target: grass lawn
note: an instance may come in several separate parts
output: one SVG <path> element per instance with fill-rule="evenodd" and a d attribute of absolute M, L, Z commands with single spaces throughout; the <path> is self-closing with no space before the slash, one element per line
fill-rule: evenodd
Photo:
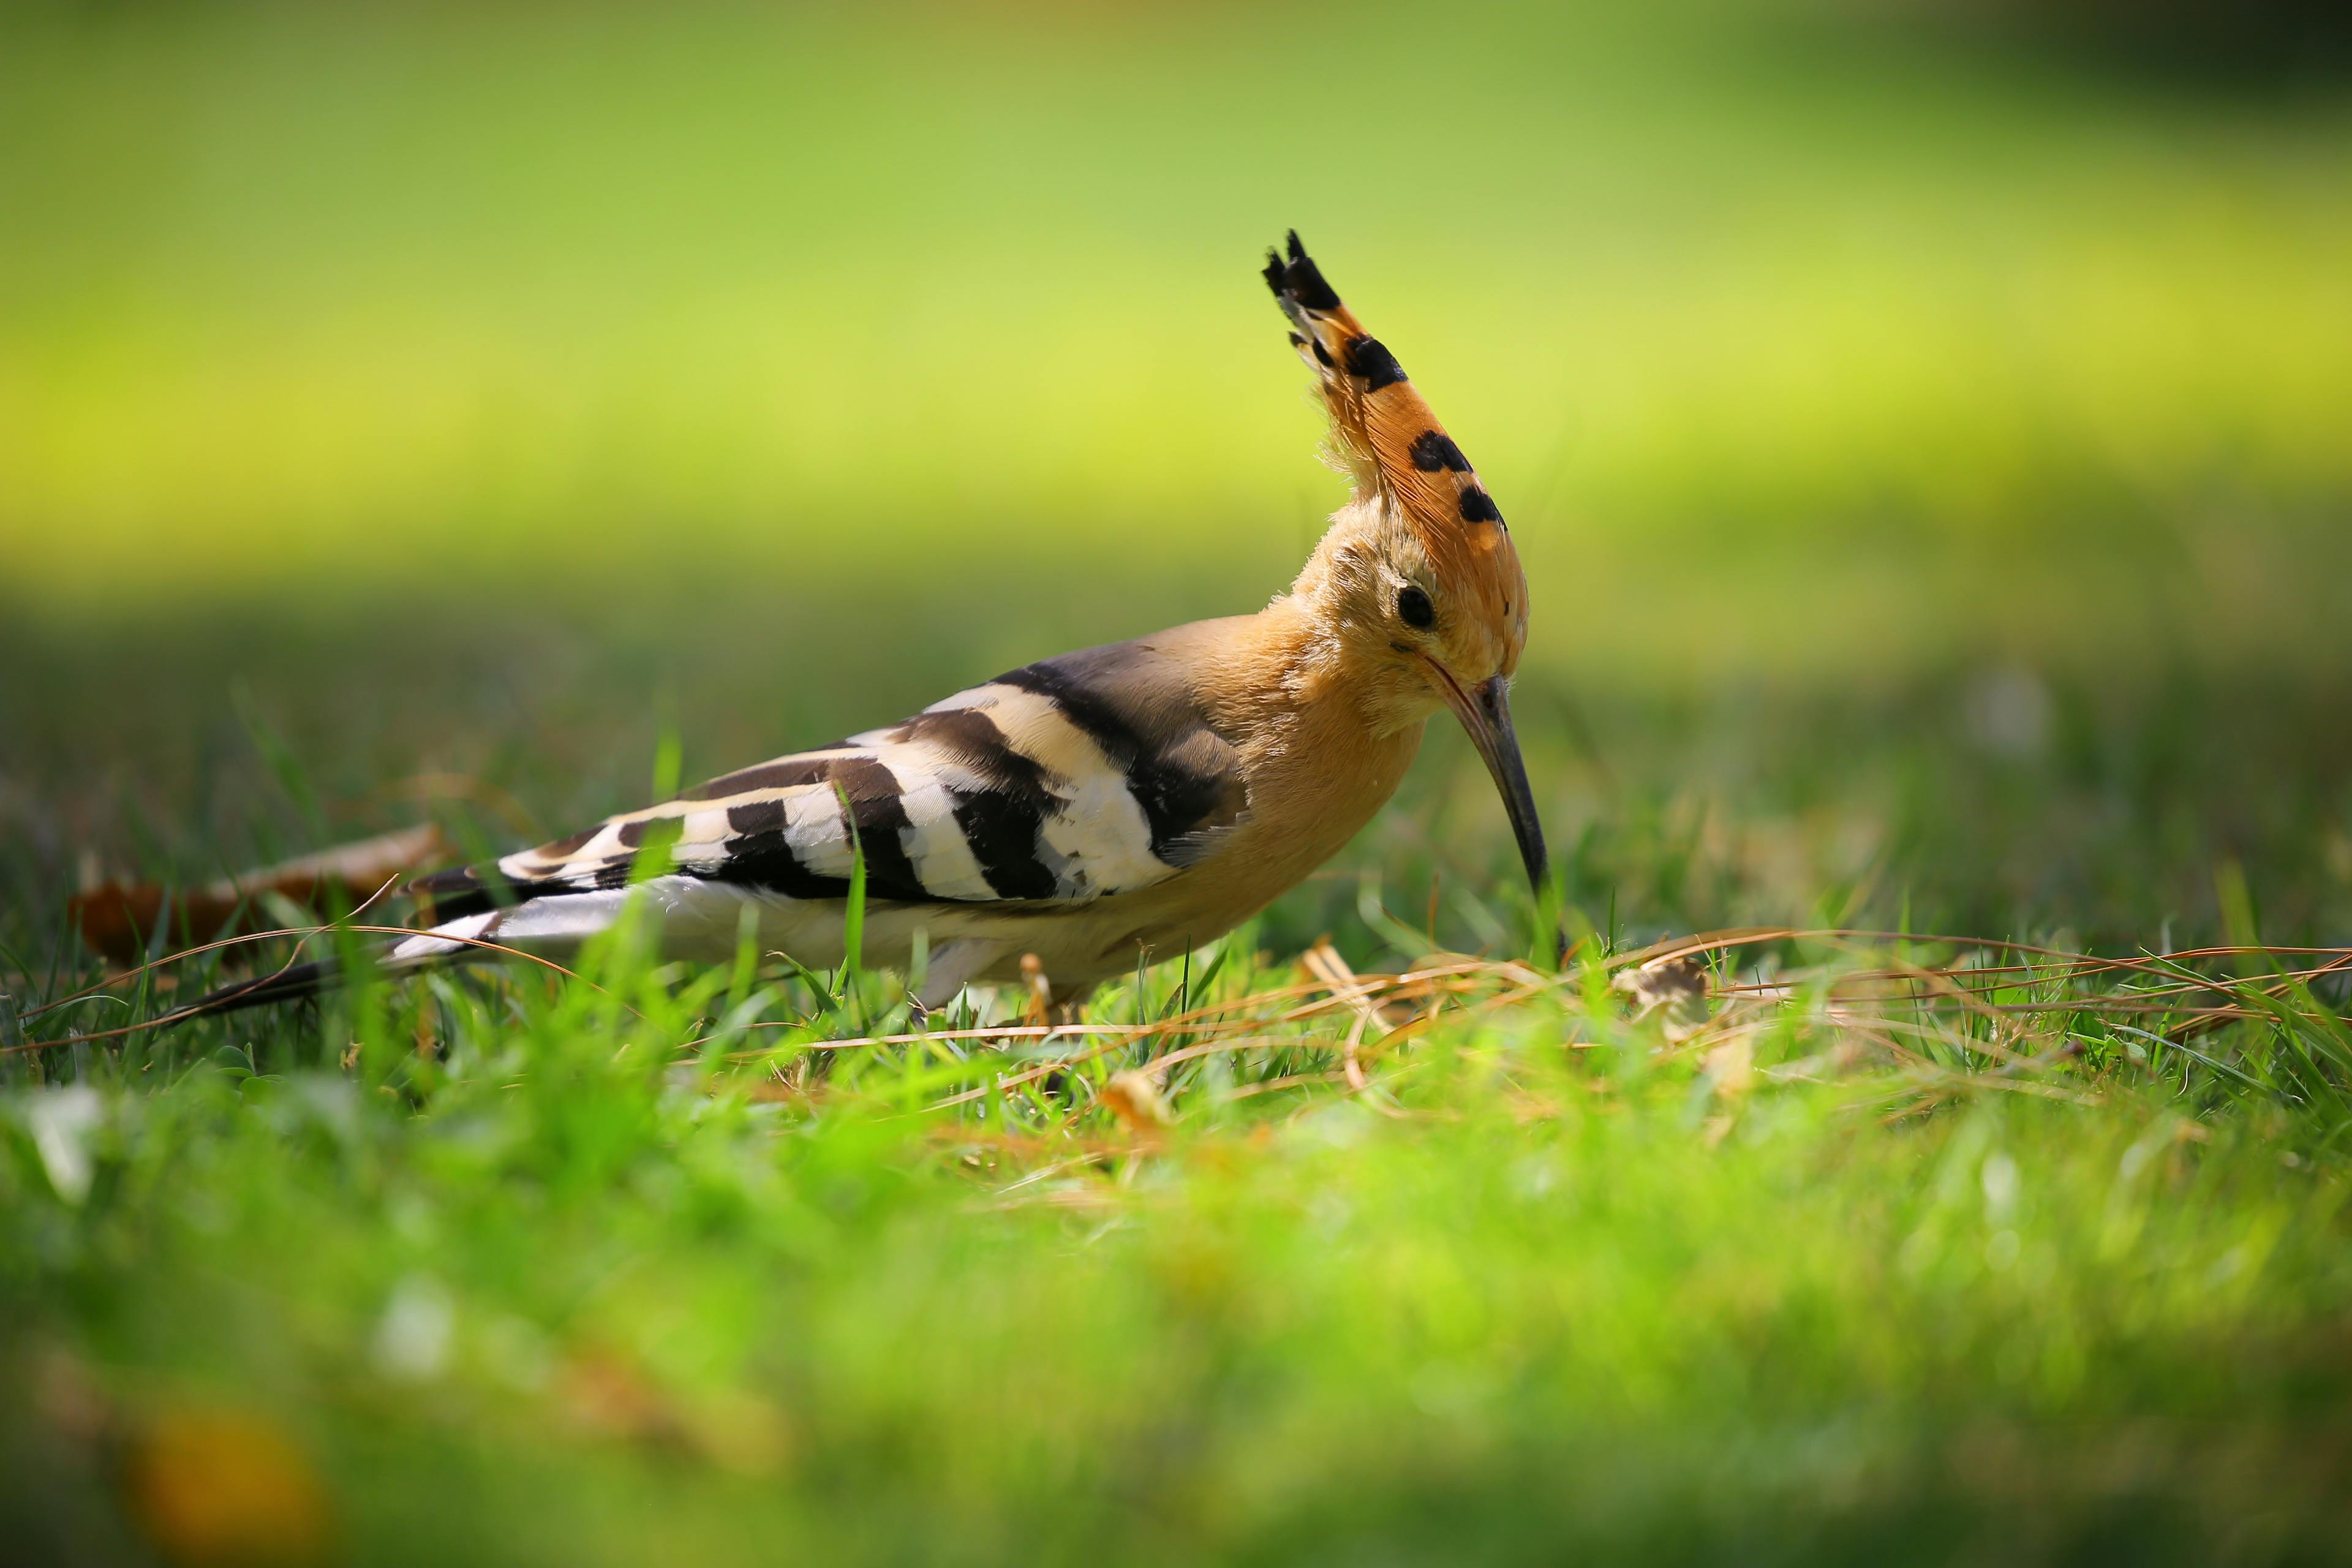
<path fill-rule="evenodd" d="M 27 7 L 1 25 L 0 211 L 0 1519 L 16 1555 L 48 1562 L 2330 1562 L 2352 1558 L 2352 116 L 2327 79 L 2224 80 L 1840 7 L 1690 3 L 1641 19 L 1465 7 L 1438 47 L 1425 11 L 924 9 L 837 20 L 709 3 L 675 9 Z M 1336 863 L 1240 932 L 1094 995 L 1081 1028 L 1046 1035 L 1013 994 L 978 994 L 913 1038 L 898 975 L 655 965 L 625 930 L 564 973 L 466 971 L 160 1032 L 135 1027 L 257 956 L 215 951 L 118 979 L 70 931 L 74 889 L 118 874 L 184 884 L 427 819 L 469 855 L 553 837 L 664 787 L 881 721 L 1034 657 L 1264 602 L 1338 500 L 1252 258 L 1294 222 L 1480 461 L 1528 561 L 1535 628 L 1516 703 L 1576 951 L 1553 965 L 1475 758 L 1437 730 L 1395 804 Z M 1695 997 L 1640 966 L 1679 943 Z"/>

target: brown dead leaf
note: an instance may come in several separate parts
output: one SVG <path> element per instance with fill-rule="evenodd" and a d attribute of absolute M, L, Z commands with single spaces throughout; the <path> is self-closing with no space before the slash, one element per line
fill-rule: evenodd
<path fill-rule="evenodd" d="M 108 882 L 87 888 L 71 900 L 68 910 L 85 942 L 94 951 L 121 964 L 137 961 L 159 921 L 168 916 L 173 932 L 196 940 L 267 929 L 257 905 L 263 894 L 277 893 L 297 903 L 314 907 L 337 897 L 355 908 L 376 896 L 386 887 L 455 858 L 454 848 L 437 825 L 427 823 L 241 873 L 194 889 L 177 889 L 160 883 Z"/>
<path fill-rule="evenodd" d="M 1668 1043 L 1680 1043 L 1704 1027 L 1708 1018 L 1706 970 L 1700 959 L 1686 953 L 1661 957 L 1618 973 L 1612 982 L 1612 989 L 1633 1000 L 1636 1021 L 1656 1018 Z"/>
<path fill-rule="evenodd" d="M 250 1412 L 216 1405 L 168 1410 L 137 1425 L 123 1454 L 122 1486 L 127 1511 L 165 1562 L 181 1564 L 293 1564 L 323 1561 L 331 1545 L 331 1513 L 326 1489 L 301 1451 L 279 1427 Z"/>
<path fill-rule="evenodd" d="M 1100 1091 L 1099 1100 L 1114 1114 L 1129 1133 L 1144 1139 L 1156 1139 L 1173 1119 L 1168 1105 L 1148 1073 L 1132 1069 L 1115 1074 Z"/>

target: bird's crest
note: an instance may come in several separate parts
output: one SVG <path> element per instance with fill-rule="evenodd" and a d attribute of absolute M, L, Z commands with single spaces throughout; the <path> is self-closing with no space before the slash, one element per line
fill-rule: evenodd
<path fill-rule="evenodd" d="M 1289 340 L 1314 371 L 1331 420 L 1337 455 L 1351 476 L 1357 502 L 1379 500 L 1389 504 L 1420 539 L 1433 560 L 1474 574 L 1515 560 L 1501 512 L 1456 443 L 1447 435 L 1391 352 L 1366 331 L 1310 259 L 1294 229 L 1287 236 L 1286 253 L 1270 250 L 1263 276 L 1293 326 Z"/>

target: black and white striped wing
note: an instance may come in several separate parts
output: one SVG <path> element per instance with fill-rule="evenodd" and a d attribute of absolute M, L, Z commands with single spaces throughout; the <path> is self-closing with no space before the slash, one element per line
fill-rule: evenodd
<path fill-rule="evenodd" d="M 627 885 L 649 846 L 667 846 L 667 870 L 794 900 L 845 899 L 856 855 L 864 856 L 868 899 L 915 903 L 1080 902 L 1151 886 L 1201 858 L 1243 816 L 1247 802 L 1234 751 L 1186 701 L 1170 699 L 1135 666 L 1149 651 L 1121 644 L 1034 664 L 940 702 L 902 723 L 727 774 L 662 805 L 611 817 L 587 832 L 502 858 L 494 868 L 470 868 L 425 879 L 415 889 L 433 898 L 436 921 L 488 909 L 499 902 Z"/>

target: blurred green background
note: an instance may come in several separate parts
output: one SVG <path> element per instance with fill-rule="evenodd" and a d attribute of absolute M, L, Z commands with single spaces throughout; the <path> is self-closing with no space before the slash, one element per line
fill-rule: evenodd
<path fill-rule="evenodd" d="M 259 1519 L 285 1561 L 2339 1561 L 2351 1442 L 2341 978 L 2274 1029 L 2031 1009 L 1903 1047 L 1800 996 L 1732 1060 L 1568 987 L 1381 1044 L 1370 1096 L 1338 1088 L 1331 1021 L 1179 1082 L 1169 1148 L 1120 1141 L 1095 1062 L 1031 1103 L 911 1117 L 940 1083 L 921 1052 L 849 1052 L 825 1093 L 687 1070 L 727 976 L 649 976 L 610 954 L 598 987 L 464 976 L 52 1052 L 7 1053 L 16 1009 L 98 979 L 64 912 L 88 874 L 202 878 L 434 816 L 486 851 L 643 802 L 667 736 L 695 777 L 878 722 L 1032 658 L 1260 604 L 1287 583 L 1341 493 L 1257 262 L 1294 225 L 1465 444 L 1511 520 L 1536 595 L 1518 722 L 1571 904 L 1616 944 L 1746 921 L 1904 925 L 2128 953 L 2212 939 L 2352 942 L 2352 27 L 2310 0 L 1677 0 L 1635 5 L 246 4 L 21 1 L 0 7 L 0 1506 L 18 1551 L 54 1561 L 225 1561 L 198 1525 Z M 1490 785 L 1450 727 L 1342 861 L 1182 976 L 1231 994 L 1286 985 L 1318 931 L 1361 968 L 1525 947 L 1523 896 Z M 149 1016 L 184 991 L 139 988 L 33 1016 L 30 1037 Z M 1176 1005 L 1172 965 L 1098 999 L 1102 1017 L 1160 1017 Z"/>
<path fill-rule="evenodd" d="M 109 869 L 196 871 L 414 815 L 383 791 L 420 773 L 486 780 L 548 832 L 641 795 L 656 734 L 675 728 L 698 774 L 875 722 L 1034 656 L 1258 604 L 1286 583 L 1340 492 L 1311 457 L 1319 427 L 1254 269 L 1262 247 L 1295 225 L 1461 436 L 1511 517 L 1537 595 L 1522 722 L 1580 901 L 1653 926 L 1908 909 L 1992 931 L 2064 923 L 2136 941 L 2167 920 L 2210 922 L 2213 867 L 2238 860 L 2293 930 L 2352 913 L 2343 703 L 2352 688 L 2352 122 L 2338 26 L 2322 7 L 1889 5 L 1681 0 L 1643 7 L 889 5 L 832 12 L 762 6 L 29 5 L 0 26 L 0 807 L 16 821 L 26 901 L 94 852 Z M 1404 816 L 1459 795 L 1441 835 L 1386 825 L 1360 864 L 1498 840 L 1465 750 L 1441 736 Z M 249 736 L 278 734 L 301 784 L 276 795 Z"/>

